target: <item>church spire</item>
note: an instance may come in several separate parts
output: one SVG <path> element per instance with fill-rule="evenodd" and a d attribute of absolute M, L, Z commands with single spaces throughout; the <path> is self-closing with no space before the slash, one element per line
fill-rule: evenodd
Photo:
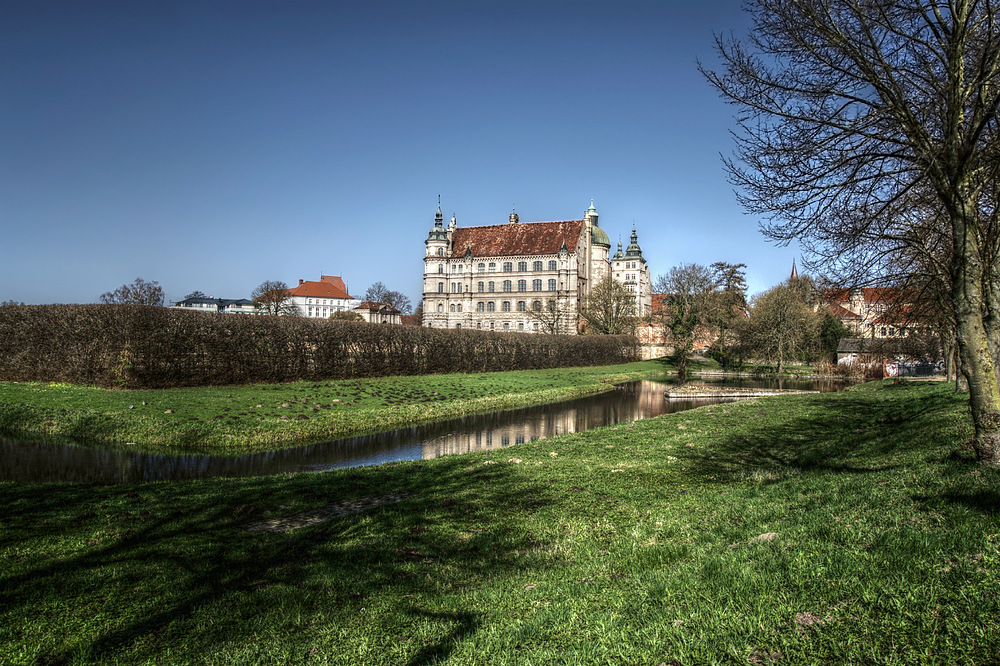
<path fill-rule="evenodd" d="M 791 272 L 790 279 L 798 279 L 799 276 L 798 273 L 795 261 L 794 257 Z"/>

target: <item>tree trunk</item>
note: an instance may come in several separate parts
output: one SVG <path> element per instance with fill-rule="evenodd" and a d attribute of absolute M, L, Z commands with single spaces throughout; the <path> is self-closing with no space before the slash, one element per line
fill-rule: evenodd
<path fill-rule="evenodd" d="M 961 361 L 961 371 L 968 383 L 970 404 L 975 430 L 974 447 L 977 459 L 981 464 L 1000 467 L 1000 393 L 986 329 L 984 325 L 984 295 L 982 291 L 983 266 L 976 238 L 974 214 L 966 212 L 953 215 L 954 269 L 954 280 L 952 292 L 956 322 L 956 335 Z M 964 211 L 975 211 L 975 206 L 966 206 Z"/>

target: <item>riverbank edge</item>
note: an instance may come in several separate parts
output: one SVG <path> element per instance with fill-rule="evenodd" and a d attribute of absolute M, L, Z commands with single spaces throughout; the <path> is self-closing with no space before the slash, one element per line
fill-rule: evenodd
<path fill-rule="evenodd" d="M 290 448 L 466 416 L 567 401 L 612 390 L 617 384 L 670 374 L 673 368 L 659 360 L 620 365 L 478 374 L 503 384 L 506 376 L 538 375 L 547 378 L 576 374 L 585 377 L 581 382 L 522 390 L 510 390 L 476 398 L 439 401 L 432 404 L 389 405 L 353 412 L 324 413 L 305 423 L 270 417 L 242 427 L 212 422 L 230 410 L 209 412 L 196 422 L 179 420 L 168 415 L 152 415 L 131 409 L 140 397 L 167 395 L 175 391 L 196 392 L 200 389 L 170 389 L 159 391 L 111 391 L 89 387 L 69 387 L 61 385 L 0 383 L 0 394 L 8 392 L 0 404 L 0 436 L 13 440 L 76 445 L 100 445 L 158 454 L 240 455 L 280 448 Z M 115 398 L 117 409 L 69 409 L 53 406 L 55 391 L 93 391 L 104 398 Z M 388 377 L 371 381 L 382 386 L 418 382 L 421 377 Z M 424 375 L 435 384 L 451 380 L 460 383 L 472 375 Z M 270 385 L 232 389 L 251 393 L 249 402 L 258 404 L 253 392 L 256 387 L 263 403 Z M 312 382 L 281 385 L 287 392 L 303 391 Z M 205 393 L 221 391 L 216 387 L 209 387 Z M 339 380 L 327 384 L 343 384 L 350 380 Z"/>
<path fill-rule="evenodd" d="M 0 612 L 10 630 L 0 637 L 0 660 L 15 663 L 202 661 L 206 663 L 419 663 L 432 653 L 437 663 L 660 663 L 665 654 L 678 663 L 888 663 L 903 655 L 933 656 L 927 663 L 993 663 L 1000 633 L 995 572 L 1000 563 L 999 471 L 978 467 L 961 446 L 972 432 L 963 401 L 940 386 L 882 382 L 834 394 L 798 396 L 765 413 L 766 401 L 715 406 L 491 451 L 370 467 L 272 477 L 95 486 L 91 484 L 0 484 L 0 495 L 12 519 L 0 523 L 7 605 Z"/>

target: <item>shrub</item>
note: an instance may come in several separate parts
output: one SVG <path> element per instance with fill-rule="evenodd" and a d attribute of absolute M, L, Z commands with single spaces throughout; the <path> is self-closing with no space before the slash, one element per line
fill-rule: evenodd
<path fill-rule="evenodd" d="M 640 358 L 638 341 L 633 336 L 560 336 L 379 325 L 347 321 L 188 312 L 175 309 L 127 305 L 71 305 L 19 306 L 0 307 L 0 380 L 66 382 L 117 388 L 164 388 L 188 386 L 223 385 L 459 372 L 486 372 L 541 368 L 614 364 L 634 361 Z"/>

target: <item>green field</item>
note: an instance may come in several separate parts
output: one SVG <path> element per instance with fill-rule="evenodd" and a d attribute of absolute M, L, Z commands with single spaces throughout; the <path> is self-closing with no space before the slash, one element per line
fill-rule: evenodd
<path fill-rule="evenodd" d="M 0 664 L 123 663 L 164 664 L 708 664 L 996 664 L 1000 657 L 1000 472 L 978 466 L 964 447 L 971 435 L 966 399 L 944 384 L 869 383 L 838 394 L 784 396 L 727 404 L 474 454 L 324 473 L 281 477 L 111 486 L 0 484 Z"/>
<path fill-rule="evenodd" d="M 657 360 L 624 365 L 476 374 L 455 374 L 245 386 L 126 391 L 58 384 L 0 382 L 0 436 L 25 440 L 50 440 L 123 445 L 132 442 L 151 452 L 238 453 L 313 443 L 465 415 L 547 403 L 612 389 L 612 384 L 669 373 L 671 367 Z"/>

